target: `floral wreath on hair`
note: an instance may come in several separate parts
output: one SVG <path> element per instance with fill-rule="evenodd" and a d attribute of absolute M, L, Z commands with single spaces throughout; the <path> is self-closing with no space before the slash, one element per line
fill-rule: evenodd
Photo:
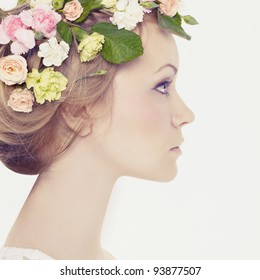
<path fill-rule="evenodd" d="M 62 91 L 67 88 L 68 80 L 62 73 L 54 70 L 55 66 L 59 67 L 68 56 L 72 41 L 76 44 L 81 62 L 88 62 L 92 60 L 100 53 L 104 59 L 113 64 L 120 64 L 130 61 L 143 54 L 141 37 L 132 31 L 143 18 L 144 13 L 149 13 L 157 9 L 157 17 L 159 26 L 180 37 L 190 40 L 191 38 L 182 27 L 182 22 L 192 25 L 199 24 L 191 15 L 181 16 L 178 12 L 181 0 L 18 0 L 17 8 L 7 11 L 0 10 L 0 45 L 9 44 L 12 55 L 0 57 L 0 80 L 8 86 L 19 85 L 10 95 L 7 105 L 17 112 L 31 112 L 34 102 L 43 104 L 47 101 L 51 102 L 60 99 Z M 81 22 L 86 21 L 92 10 L 101 10 L 112 15 L 109 19 L 112 23 L 102 22 L 93 25 L 89 33 L 81 26 Z M 28 74 L 27 61 L 22 55 L 34 48 L 38 48 L 38 56 L 42 59 L 42 63 L 46 68 L 40 70 L 34 68 Z M 99 70 L 90 74 L 82 78 L 106 74 L 107 70 Z"/>

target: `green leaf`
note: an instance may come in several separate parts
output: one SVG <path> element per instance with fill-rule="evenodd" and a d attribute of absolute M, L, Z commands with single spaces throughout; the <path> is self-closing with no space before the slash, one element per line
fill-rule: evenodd
<path fill-rule="evenodd" d="M 172 16 L 173 21 L 177 24 L 176 25 L 181 27 L 182 21 L 182 17 L 178 14 L 180 13 L 176 13 L 176 14 L 173 18 Z"/>
<path fill-rule="evenodd" d="M 101 5 L 102 1 L 103 0 L 93 0 L 92 3 L 92 5 L 91 10 L 100 9 L 105 7 L 102 3 Z"/>
<path fill-rule="evenodd" d="M 153 2 L 149 1 L 145 2 L 143 2 L 139 3 L 139 5 L 145 8 L 149 9 L 153 9 L 158 7 L 159 5 Z"/>
<path fill-rule="evenodd" d="M 84 10 L 83 11 L 80 17 L 76 20 L 74 21 L 78 23 L 85 21 L 88 16 L 90 12 L 93 5 L 93 0 L 79 0 L 79 1 L 81 4 Z"/>
<path fill-rule="evenodd" d="M 62 21 L 60 21 L 57 25 L 57 30 L 59 34 L 64 41 L 70 45 L 71 45 L 72 41 L 72 32 L 68 24 Z"/>
<path fill-rule="evenodd" d="M 189 15 L 185 15 L 187 16 L 182 16 L 182 17 L 187 24 L 194 25 L 199 24 L 195 18 Z"/>
<path fill-rule="evenodd" d="M 75 31 L 76 38 L 79 42 L 83 40 L 88 34 L 86 31 L 82 29 L 77 27 L 73 27 L 74 33 Z"/>
<path fill-rule="evenodd" d="M 101 70 L 97 70 L 96 72 L 88 74 L 84 76 L 83 76 L 77 80 L 75 81 L 77 82 L 86 78 L 92 77 L 95 76 L 99 76 L 106 75 L 108 71 L 103 69 L 99 69 Z"/>
<path fill-rule="evenodd" d="M 190 40 L 191 38 L 191 36 L 187 34 L 181 26 L 181 19 L 179 15 L 178 14 L 174 17 L 172 17 L 160 14 L 159 10 L 157 11 L 158 17 L 158 22 L 160 27 L 166 29 L 172 33 L 176 35 L 185 39 Z"/>
<path fill-rule="evenodd" d="M 124 63 L 130 61 L 143 54 L 143 48 L 141 38 L 140 36 L 133 32 L 125 29 L 118 29 L 118 27 L 110 23 L 98 23 L 94 25 L 91 29 L 91 33 L 96 32 L 105 36 L 105 41 L 101 53 L 103 58 L 109 62 L 116 64 Z"/>

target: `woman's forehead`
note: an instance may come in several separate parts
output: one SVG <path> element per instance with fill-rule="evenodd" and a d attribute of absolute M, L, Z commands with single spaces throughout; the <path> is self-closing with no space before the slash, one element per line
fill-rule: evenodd
<path fill-rule="evenodd" d="M 178 51 L 174 37 L 170 32 L 159 27 L 157 22 L 152 21 L 148 21 L 144 26 L 141 38 L 144 50 L 144 54 L 134 60 L 123 65 L 122 69 L 126 68 L 129 71 L 133 70 L 137 73 L 143 71 L 148 74 L 153 73 L 160 67 L 165 64 L 173 64 L 177 69 L 179 64 L 179 58 Z"/>
<path fill-rule="evenodd" d="M 141 23 L 142 31 L 141 33 L 139 27 L 134 30 L 141 38 L 144 51 L 142 55 L 129 62 L 119 65 L 119 72 L 124 75 L 124 72 L 127 76 L 131 73 L 132 76 L 149 75 L 154 74 L 157 69 L 166 64 L 173 64 L 177 69 L 179 64 L 179 58 L 178 51 L 174 37 L 175 36 L 165 29 L 159 28 L 157 17 L 152 15 L 148 15 L 144 14 L 144 21 Z"/>

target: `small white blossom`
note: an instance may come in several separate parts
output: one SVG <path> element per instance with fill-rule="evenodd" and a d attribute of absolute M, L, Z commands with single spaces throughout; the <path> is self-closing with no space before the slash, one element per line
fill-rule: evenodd
<path fill-rule="evenodd" d="M 138 22 L 142 22 L 143 20 L 144 10 L 143 12 L 143 7 L 139 5 L 138 0 L 119 0 L 116 5 L 116 11 L 113 16 L 114 17 L 110 17 L 111 22 L 116 25 L 117 25 L 119 30 L 120 29 L 125 28 L 125 29 L 130 31 L 135 28 Z"/>
<path fill-rule="evenodd" d="M 68 57 L 69 47 L 69 46 L 66 42 L 62 41 L 58 44 L 56 37 L 53 37 L 48 40 L 48 42 L 42 43 L 39 47 L 38 57 L 43 57 L 43 64 L 48 67 L 52 65 L 56 66 L 60 66 L 64 60 Z"/>
<path fill-rule="evenodd" d="M 129 0 L 120 0 L 116 3 L 116 7 L 118 11 L 125 11 L 128 4 Z"/>

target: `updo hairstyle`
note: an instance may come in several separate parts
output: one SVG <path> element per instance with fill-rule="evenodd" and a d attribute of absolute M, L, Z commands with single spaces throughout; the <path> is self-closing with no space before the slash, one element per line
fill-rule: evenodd
<path fill-rule="evenodd" d="M 50 102 L 47 101 L 42 105 L 34 103 L 32 112 L 26 113 L 16 112 L 6 105 L 10 95 L 10 93 L 17 87 L 13 86 L 7 86 L 0 80 L 0 159 L 6 167 L 14 171 L 20 173 L 33 175 L 42 172 L 54 159 L 57 156 L 66 150 L 73 142 L 81 128 L 80 123 L 72 129 L 67 125 L 61 112 L 65 109 L 69 109 L 72 114 L 79 114 L 83 107 L 88 108 L 90 117 L 96 106 L 101 103 L 105 105 L 106 108 L 110 108 L 111 100 L 113 91 L 112 86 L 113 79 L 120 66 L 115 64 L 110 63 L 103 59 L 100 54 L 93 60 L 82 64 L 75 44 L 73 43 L 70 49 L 69 56 L 60 67 L 55 67 L 55 70 L 59 71 L 68 78 L 68 85 L 66 90 L 62 92 L 61 100 Z M 110 22 L 109 18 L 112 14 L 102 11 L 93 11 L 82 25 L 88 32 L 93 24 L 100 22 Z M 41 60 L 37 55 L 37 48 L 34 48 L 24 55 L 27 61 L 29 73 L 34 68 L 41 69 Z M 101 69 L 107 70 L 107 74 L 100 76 L 96 76 L 80 79 L 90 73 L 96 72 Z M 0 52 L 0 57 L 6 56 L 11 54 L 9 45 L 2 45 Z"/>

